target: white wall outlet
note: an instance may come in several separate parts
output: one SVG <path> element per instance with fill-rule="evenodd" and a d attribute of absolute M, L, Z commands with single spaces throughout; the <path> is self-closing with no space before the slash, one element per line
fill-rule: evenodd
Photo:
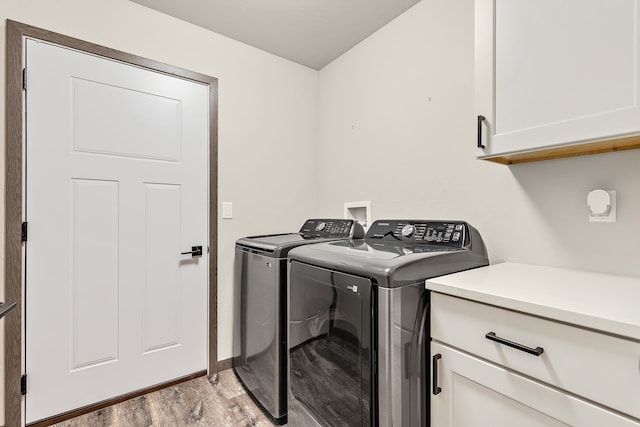
<path fill-rule="evenodd" d="M 588 193 L 587 198 L 587 203 L 589 214 L 589 222 L 616 222 L 617 211 L 616 206 L 616 190 L 607 190 L 597 189 Z"/>
<path fill-rule="evenodd" d="M 360 223 L 366 232 L 371 223 L 371 201 L 362 201 L 358 202 L 344 202 L 344 219 L 353 219 Z"/>
<path fill-rule="evenodd" d="M 222 202 L 222 218 L 225 219 L 232 219 L 233 217 L 233 213 L 232 202 Z"/>

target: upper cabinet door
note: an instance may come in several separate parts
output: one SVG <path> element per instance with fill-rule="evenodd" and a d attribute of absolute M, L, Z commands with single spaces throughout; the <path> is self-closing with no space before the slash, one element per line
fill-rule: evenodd
<path fill-rule="evenodd" d="M 476 111 L 486 119 L 478 127 L 487 156 L 560 147 L 640 135 L 640 90 L 638 65 L 639 43 L 638 27 L 640 10 L 637 0 L 476 0 L 475 23 Z"/>

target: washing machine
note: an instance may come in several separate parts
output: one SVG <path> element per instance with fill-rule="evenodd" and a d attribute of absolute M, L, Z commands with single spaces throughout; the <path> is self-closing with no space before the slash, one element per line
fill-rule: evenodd
<path fill-rule="evenodd" d="M 426 426 L 429 422 L 428 368 L 426 364 L 429 337 L 428 318 L 429 294 L 425 289 L 425 280 L 433 277 L 488 265 L 486 247 L 478 231 L 465 221 L 407 220 L 378 220 L 372 224 L 363 240 L 348 240 L 321 243 L 295 248 L 288 254 L 289 282 L 289 419 L 298 425 L 345 426 L 386 426 L 403 427 Z"/>
<path fill-rule="evenodd" d="M 335 241 L 341 239 L 361 239 L 365 236 L 362 226 L 355 221 L 344 219 L 308 219 L 297 233 L 250 236 L 237 240 L 235 251 L 234 284 L 234 310 L 233 369 L 250 396 L 277 425 L 286 422 L 287 408 L 287 378 L 286 373 L 287 357 L 287 314 L 286 297 L 287 273 L 286 262 L 289 251 L 296 247 L 313 243 Z"/>

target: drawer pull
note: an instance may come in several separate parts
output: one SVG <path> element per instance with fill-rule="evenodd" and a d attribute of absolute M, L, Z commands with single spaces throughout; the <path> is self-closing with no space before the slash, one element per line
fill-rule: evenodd
<path fill-rule="evenodd" d="M 541 347 L 531 348 L 515 342 L 507 340 L 503 338 L 496 336 L 495 332 L 490 332 L 485 335 L 485 339 L 486 338 L 490 340 L 519 350 L 536 356 L 540 356 L 545 350 Z"/>
<path fill-rule="evenodd" d="M 442 391 L 441 387 L 438 386 L 438 360 L 442 358 L 441 354 L 435 354 L 432 358 L 432 391 L 433 395 L 437 395 L 438 394 Z"/>

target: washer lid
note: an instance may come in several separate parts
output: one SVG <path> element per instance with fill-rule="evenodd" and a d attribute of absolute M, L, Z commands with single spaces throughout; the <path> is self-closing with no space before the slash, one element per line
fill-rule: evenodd
<path fill-rule="evenodd" d="M 365 235 L 361 226 L 353 220 L 337 219 L 308 219 L 303 225 L 298 233 L 290 233 L 249 236 L 237 240 L 236 245 L 252 249 L 256 249 L 270 253 L 275 257 L 285 257 L 290 249 L 295 247 L 312 243 L 334 241 L 339 239 L 356 238 L 361 238 Z"/>

